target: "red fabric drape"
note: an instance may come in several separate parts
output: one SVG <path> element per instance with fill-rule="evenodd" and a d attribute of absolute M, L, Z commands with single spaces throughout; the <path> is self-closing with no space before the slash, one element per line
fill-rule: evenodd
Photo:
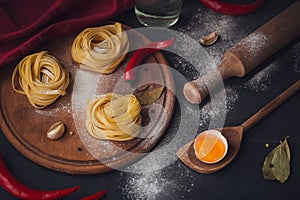
<path fill-rule="evenodd" d="M 133 6 L 134 0 L 60 0 L 0 0 L 0 66 L 19 57 L 23 56 L 35 47 L 41 42 L 45 40 L 79 31 L 89 26 L 95 26 L 101 23 L 109 20 Z"/>

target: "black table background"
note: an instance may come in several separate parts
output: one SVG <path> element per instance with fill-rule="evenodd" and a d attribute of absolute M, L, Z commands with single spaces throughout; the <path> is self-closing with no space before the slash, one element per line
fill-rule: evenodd
<path fill-rule="evenodd" d="M 300 185 L 300 132 L 298 127 L 300 120 L 300 93 L 297 94 L 248 132 L 245 136 L 240 152 L 235 160 L 223 170 L 217 173 L 209 175 L 201 175 L 190 170 L 178 161 L 164 168 L 163 171 L 172 173 L 175 178 L 177 174 L 190 173 L 188 177 L 178 176 L 177 182 L 183 185 L 193 183 L 193 187 L 188 190 L 183 187 L 174 188 L 168 193 L 158 196 L 157 199 L 281 199 L 288 199 L 297 198 L 299 193 L 298 189 Z M 300 42 L 298 38 L 269 59 L 258 68 L 243 78 L 231 78 L 224 83 L 236 88 L 239 93 L 239 98 L 234 106 L 234 110 L 227 115 L 225 126 L 237 125 L 249 117 L 299 78 L 300 74 L 292 70 L 297 58 L 299 63 L 299 50 L 296 57 L 289 56 L 288 52 Z M 0 130 L 0 150 L 10 170 L 20 181 L 34 188 L 49 190 L 64 188 L 80 184 L 82 189 L 64 199 L 77 199 L 103 189 L 108 189 L 108 194 L 102 199 L 127 199 L 122 190 L 126 186 L 126 173 L 117 171 L 96 175 L 68 175 L 49 170 L 34 163 L 21 155 L 7 140 Z M 291 175 L 287 182 L 283 184 L 276 181 L 264 180 L 261 171 L 261 165 L 268 152 L 278 144 L 279 140 L 283 139 L 288 135 L 290 136 L 289 141 L 292 153 L 291 168 Z M 250 33 L 294 2 L 294 0 L 266 0 L 264 7 L 254 14 L 235 17 L 239 22 L 240 27 Z M 265 66 L 276 61 L 281 66 L 271 80 L 270 87 L 262 92 L 254 92 L 237 86 L 246 81 Z M 184 3 L 182 15 L 178 23 L 173 28 L 185 26 L 198 9 L 207 9 L 195 0 L 185 1 Z M 134 15 L 134 10 L 130 10 L 115 19 L 133 27 L 141 27 Z M 0 199 L 14 199 L 10 194 L 0 188 Z M 174 121 L 180 117 L 180 113 L 176 112 L 179 105 L 177 104 L 175 110 Z M 272 148 L 265 148 L 264 143 L 270 143 Z M 167 52 L 165 57 L 170 58 Z M 190 74 L 184 74 L 187 78 Z M 244 2 L 242 1 L 230 1 L 234 2 Z M 181 92 L 180 87 L 177 92 Z"/>

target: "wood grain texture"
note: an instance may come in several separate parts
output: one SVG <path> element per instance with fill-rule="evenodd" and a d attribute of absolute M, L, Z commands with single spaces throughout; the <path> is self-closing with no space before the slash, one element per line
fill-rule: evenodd
<path fill-rule="evenodd" d="M 67 95 L 59 98 L 56 102 L 42 110 L 37 110 L 30 105 L 25 95 L 20 95 L 13 91 L 11 84 L 11 76 L 14 68 L 13 64 L 3 66 L 0 70 L 0 123 L 2 131 L 14 147 L 26 157 L 38 164 L 53 170 L 71 174 L 90 174 L 101 173 L 126 166 L 136 161 L 143 156 L 142 152 L 149 152 L 159 141 L 166 131 L 172 118 L 175 103 L 174 86 L 172 75 L 168 68 L 168 64 L 162 53 L 157 53 L 148 57 L 144 63 L 152 63 L 153 69 L 149 70 L 149 66 L 138 71 L 138 84 L 154 81 L 165 85 L 167 89 L 163 93 L 161 97 L 152 105 L 144 106 L 142 110 L 143 125 L 146 127 L 141 134 L 144 138 L 137 138 L 131 141 L 123 142 L 111 142 L 110 144 L 106 141 L 90 138 L 83 133 L 77 132 L 80 130 L 74 122 L 74 111 L 72 105 L 72 96 L 74 88 L 75 77 L 78 72 L 78 65 L 72 61 L 71 54 L 71 45 L 76 35 L 61 38 L 55 39 L 41 45 L 36 51 L 45 50 L 56 56 L 64 68 L 68 70 L 71 76 L 71 81 L 67 91 Z M 129 52 L 125 59 L 114 73 L 100 76 L 99 80 L 96 87 L 95 95 L 111 92 L 128 93 L 133 93 L 126 83 L 122 82 L 122 76 L 124 72 L 126 64 L 133 52 Z M 46 137 L 46 133 L 50 126 L 59 120 L 66 124 L 66 131 L 63 137 L 58 140 L 50 140 Z M 132 30 L 129 35 L 130 45 L 135 47 L 139 47 L 150 41 L 139 32 Z M 155 118 L 149 118 L 149 112 L 155 112 Z M 78 121 L 86 119 L 84 114 L 81 119 L 75 119 Z M 147 126 L 150 122 L 155 123 L 155 126 Z M 116 88 L 114 87 L 119 84 L 125 86 Z M 159 105 L 154 110 L 151 108 L 155 105 Z M 98 154 L 94 153 L 95 147 Z M 104 149 L 110 145 L 113 147 Z M 71 132 L 75 133 L 73 135 L 69 134 Z M 127 29 L 130 27 L 123 26 Z"/>

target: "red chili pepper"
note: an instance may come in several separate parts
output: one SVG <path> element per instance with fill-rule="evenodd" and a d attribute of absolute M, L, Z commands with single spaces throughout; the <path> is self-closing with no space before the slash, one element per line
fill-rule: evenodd
<path fill-rule="evenodd" d="M 135 79 L 135 75 L 132 69 L 141 64 L 144 59 L 151 54 L 156 52 L 162 49 L 164 49 L 170 46 L 174 43 L 174 39 L 173 36 L 170 40 L 154 42 L 146 45 L 137 50 L 133 55 L 129 61 L 125 70 L 124 76 L 124 80 L 127 82 L 134 81 Z"/>
<path fill-rule="evenodd" d="M 90 196 L 79 199 L 81 200 L 98 200 L 106 194 L 107 190 L 102 190 Z"/>
<path fill-rule="evenodd" d="M 256 0 L 255 2 L 247 4 L 234 4 L 222 2 L 218 0 L 201 0 L 199 1 L 207 7 L 217 12 L 224 14 L 234 15 L 249 14 L 256 11 L 257 10 L 264 4 L 264 0 Z"/>
<path fill-rule="evenodd" d="M 61 190 L 49 191 L 44 191 L 36 190 L 32 189 L 18 181 L 9 171 L 6 165 L 3 160 L 1 154 L 0 156 L 0 186 L 1 186 L 7 191 L 13 195 L 17 198 L 19 198 L 23 200 L 54 200 L 68 195 L 74 192 L 79 189 L 79 186 L 74 187 Z"/>

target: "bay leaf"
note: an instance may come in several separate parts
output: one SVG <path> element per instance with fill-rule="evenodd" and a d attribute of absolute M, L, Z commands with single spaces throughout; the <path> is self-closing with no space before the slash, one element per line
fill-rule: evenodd
<path fill-rule="evenodd" d="M 275 180 L 275 177 L 272 170 L 273 166 L 272 162 L 274 155 L 274 154 L 276 150 L 275 151 L 276 147 L 274 150 L 270 152 L 268 156 L 266 158 L 263 164 L 262 170 L 264 178 L 264 179 Z"/>
<path fill-rule="evenodd" d="M 272 169 L 274 175 L 276 179 L 283 183 L 287 180 L 290 174 L 290 165 L 288 157 L 284 144 L 283 143 L 279 145 L 280 147 L 274 154 L 272 162 L 274 166 Z"/>
<path fill-rule="evenodd" d="M 137 88 L 133 94 L 134 94 L 139 101 L 141 105 L 149 105 L 153 103 L 160 98 L 160 97 L 163 92 L 165 87 L 164 86 L 159 84 L 154 84 L 155 83 L 151 84 L 147 84 L 147 87 L 144 85 L 140 87 L 143 89 Z"/>
<path fill-rule="evenodd" d="M 286 138 L 283 143 L 285 144 L 283 144 L 288 157 L 289 162 L 291 158 L 291 156 L 290 150 L 287 140 L 287 138 Z"/>
<path fill-rule="evenodd" d="M 267 179 L 273 180 L 275 179 L 283 183 L 287 180 L 290 175 L 290 161 L 291 155 L 289 147 L 287 142 L 287 138 L 272 150 L 266 158 L 263 164 L 262 170 L 264 178 Z"/>
<path fill-rule="evenodd" d="M 149 85 L 147 84 L 145 84 L 137 88 L 135 92 L 141 92 L 149 88 Z"/>

